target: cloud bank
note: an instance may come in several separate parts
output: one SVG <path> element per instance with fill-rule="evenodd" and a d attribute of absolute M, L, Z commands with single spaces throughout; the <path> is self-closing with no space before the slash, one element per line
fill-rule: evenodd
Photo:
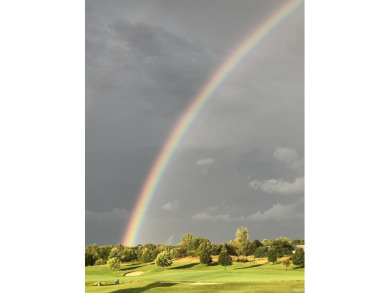
<path fill-rule="evenodd" d="M 267 193 L 274 194 L 274 193 L 286 195 L 295 194 L 299 194 L 304 192 L 304 177 L 299 177 L 295 179 L 295 181 L 291 183 L 283 180 L 284 179 L 275 180 L 277 179 L 272 179 L 263 181 L 259 181 L 255 180 L 250 182 L 249 185 L 252 188 L 256 190 L 260 190 Z"/>
<path fill-rule="evenodd" d="M 172 202 L 168 202 L 161 207 L 163 210 L 168 211 L 176 211 L 178 208 L 178 202 L 176 201 Z"/>
<path fill-rule="evenodd" d="M 209 165 L 213 163 L 214 163 L 214 159 L 212 158 L 207 158 L 205 159 L 201 159 L 196 162 L 196 165 L 200 166 L 204 166 Z"/>
<path fill-rule="evenodd" d="M 269 209 L 263 212 L 259 211 L 253 214 L 250 214 L 247 218 L 247 219 L 255 221 L 260 221 L 273 220 L 280 221 L 296 219 L 301 219 L 305 216 L 303 212 L 298 212 L 294 209 L 296 209 L 296 205 L 294 204 L 283 205 L 279 203 L 274 205 Z"/>
<path fill-rule="evenodd" d="M 284 148 L 277 148 L 274 152 L 273 154 L 274 158 L 281 162 L 285 163 L 288 166 L 293 169 L 298 169 L 303 166 L 303 158 L 300 158 L 298 154 L 294 149 Z"/>

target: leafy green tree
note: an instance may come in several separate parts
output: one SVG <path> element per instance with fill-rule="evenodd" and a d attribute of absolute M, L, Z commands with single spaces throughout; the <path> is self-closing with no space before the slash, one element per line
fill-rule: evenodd
<path fill-rule="evenodd" d="M 211 253 L 213 255 L 219 255 L 222 249 L 222 244 L 216 244 L 212 243 L 211 246 L 212 244 Z"/>
<path fill-rule="evenodd" d="M 293 256 L 292 257 L 293 264 L 298 266 L 300 267 L 304 267 L 305 265 L 304 254 L 305 254 L 303 249 L 301 248 L 297 248 Z"/>
<path fill-rule="evenodd" d="M 98 259 L 96 255 L 92 254 L 91 252 L 85 251 L 85 266 L 93 266 L 97 260 Z"/>
<path fill-rule="evenodd" d="M 144 248 L 142 253 L 141 262 L 145 263 L 152 262 L 154 259 L 153 253 L 150 249 L 146 248 Z"/>
<path fill-rule="evenodd" d="M 113 247 L 110 252 L 108 259 L 115 258 L 120 258 L 121 254 L 118 248 L 117 247 Z"/>
<path fill-rule="evenodd" d="M 140 262 L 142 262 L 142 257 L 143 251 L 142 247 L 138 247 L 137 252 L 137 260 Z"/>
<path fill-rule="evenodd" d="M 113 247 L 112 245 L 108 245 L 104 246 L 100 246 L 98 249 L 98 255 L 99 259 L 101 259 L 105 261 L 107 261 L 109 257 L 111 251 Z"/>
<path fill-rule="evenodd" d="M 120 267 L 120 262 L 119 258 L 113 257 L 115 258 L 111 258 L 107 261 L 107 265 L 108 264 L 110 268 L 115 269 L 121 268 Z"/>
<path fill-rule="evenodd" d="M 146 248 L 152 251 L 153 251 L 155 250 L 157 246 L 155 244 L 149 243 L 145 243 L 143 246 L 143 248 Z"/>
<path fill-rule="evenodd" d="M 264 246 L 272 246 L 273 242 L 271 239 L 263 239 L 263 241 L 261 242 L 263 245 Z"/>
<path fill-rule="evenodd" d="M 114 247 L 118 249 L 119 253 L 121 253 L 123 251 L 124 247 L 125 246 L 120 243 L 119 243 Z"/>
<path fill-rule="evenodd" d="M 169 251 L 170 254 L 173 259 L 177 258 L 178 256 L 178 249 L 176 248 L 171 248 Z"/>
<path fill-rule="evenodd" d="M 262 258 L 267 257 L 269 248 L 265 246 L 261 246 L 256 249 L 254 253 L 254 257 L 258 258 Z"/>
<path fill-rule="evenodd" d="M 94 265 L 102 265 L 106 264 L 106 261 L 100 258 L 97 260 L 96 261 Z"/>
<path fill-rule="evenodd" d="M 155 263 L 156 263 L 156 266 L 162 267 L 164 272 L 164 268 L 172 265 L 172 259 L 170 253 L 166 251 L 165 251 L 163 252 L 162 252 L 157 255 Z"/>
<path fill-rule="evenodd" d="M 277 259 L 277 253 L 275 248 L 273 248 L 269 250 L 268 253 L 268 262 L 272 262 L 274 264 Z"/>
<path fill-rule="evenodd" d="M 232 257 L 228 254 L 227 250 L 222 250 L 219 255 L 218 259 L 218 263 L 221 265 L 225 267 L 225 271 L 226 271 L 226 267 L 232 265 L 233 261 L 232 262 Z"/>
<path fill-rule="evenodd" d="M 133 249 L 129 247 L 125 247 L 122 252 L 120 258 L 121 261 L 124 262 L 129 262 L 133 261 L 137 259 L 137 255 L 134 249 Z"/>
<path fill-rule="evenodd" d="M 232 240 L 228 242 L 223 244 L 222 246 L 222 250 L 225 249 L 227 250 L 229 255 L 232 255 L 237 256 L 237 252 L 236 247 L 233 240 Z"/>
<path fill-rule="evenodd" d="M 98 249 L 97 244 L 92 244 L 94 245 L 90 245 L 86 246 L 85 251 L 85 266 L 93 266 L 96 260 L 98 260 Z"/>
<path fill-rule="evenodd" d="M 277 253 L 277 256 L 280 257 L 287 255 L 292 255 L 293 247 L 290 242 L 288 238 L 285 237 L 281 237 L 276 239 L 273 241 L 272 247 L 276 249 Z"/>
<path fill-rule="evenodd" d="M 291 242 L 291 243 L 293 246 L 298 245 L 304 245 L 305 243 L 304 239 L 296 239 Z"/>
<path fill-rule="evenodd" d="M 258 247 L 262 247 L 264 245 L 257 239 L 256 239 L 252 241 L 251 246 L 251 253 L 255 253 L 254 252 Z"/>
<path fill-rule="evenodd" d="M 241 227 L 237 229 L 236 234 L 235 244 L 236 244 L 237 251 L 239 255 L 243 255 L 245 256 L 249 254 L 250 247 L 249 234 L 247 227 Z"/>
<path fill-rule="evenodd" d="M 209 265 L 212 263 L 211 252 L 211 244 L 209 240 L 205 241 L 199 246 L 198 251 L 200 258 L 200 262 L 203 264 Z"/>
<path fill-rule="evenodd" d="M 286 272 L 289 265 L 290 267 L 291 262 L 290 258 L 285 258 L 287 259 L 282 260 L 282 264 L 286 267 Z"/>
<path fill-rule="evenodd" d="M 189 247 L 194 244 L 195 239 L 194 235 L 190 233 L 188 233 L 184 235 L 183 236 L 181 240 L 181 243 L 186 246 L 186 248 L 190 250 L 194 250 L 193 247 Z"/>

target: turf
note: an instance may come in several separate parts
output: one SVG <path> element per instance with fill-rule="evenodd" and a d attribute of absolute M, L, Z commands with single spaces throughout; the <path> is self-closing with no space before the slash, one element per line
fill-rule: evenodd
<path fill-rule="evenodd" d="M 218 265 L 205 266 L 197 262 L 175 262 L 172 266 L 164 271 L 153 264 L 129 265 L 122 265 L 120 269 L 116 270 L 111 269 L 105 265 L 88 267 L 85 268 L 85 278 L 86 292 L 114 292 L 118 293 L 157 292 L 294 292 L 303 292 L 304 284 L 304 270 L 291 265 L 286 272 L 284 265 L 278 264 L 272 264 L 268 263 L 264 264 L 253 263 L 241 264 L 234 263 L 225 270 L 222 266 Z M 123 276 L 130 271 L 142 271 L 145 273 L 139 276 L 127 277 Z M 199 283 L 199 282 L 220 283 L 220 284 L 195 285 L 189 284 L 190 282 Z M 120 281 L 120 285 L 113 285 L 116 278 Z M 97 282 L 101 282 L 103 286 L 97 286 Z"/>

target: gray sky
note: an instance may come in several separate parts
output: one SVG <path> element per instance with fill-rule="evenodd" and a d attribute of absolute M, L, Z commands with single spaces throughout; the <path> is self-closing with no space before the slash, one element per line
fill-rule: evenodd
<path fill-rule="evenodd" d="M 225 0 L 201 1 L 178 0 L 142 1 L 110 1 L 86 0 L 86 243 L 115 244 L 121 241 L 138 194 L 157 155 L 177 120 L 210 76 L 240 42 L 285 1 L 229 1 Z M 211 241 L 219 243 L 234 239 L 236 228 L 248 226 L 251 240 L 286 236 L 292 239 L 304 238 L 304 14 L 301 6 L 272 31 L 240 64 L 224 82 L 203 109 L 187 133 L 173 157 L 150 204 L 137 242 L 178 243 L 183 234 L 192 233 L 196 236 L 208 237 Z"/>

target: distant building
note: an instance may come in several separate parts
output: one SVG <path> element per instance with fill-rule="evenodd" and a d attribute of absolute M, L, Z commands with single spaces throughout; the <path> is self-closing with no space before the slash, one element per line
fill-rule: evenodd
<path fill-rule="evenodd" d="M 293 253 L 295 253 L 296 249 L 299 248 L 303 248 L 301 249 L 305 250 L 305 245 L 297 245 L 293 246 Z"/>

